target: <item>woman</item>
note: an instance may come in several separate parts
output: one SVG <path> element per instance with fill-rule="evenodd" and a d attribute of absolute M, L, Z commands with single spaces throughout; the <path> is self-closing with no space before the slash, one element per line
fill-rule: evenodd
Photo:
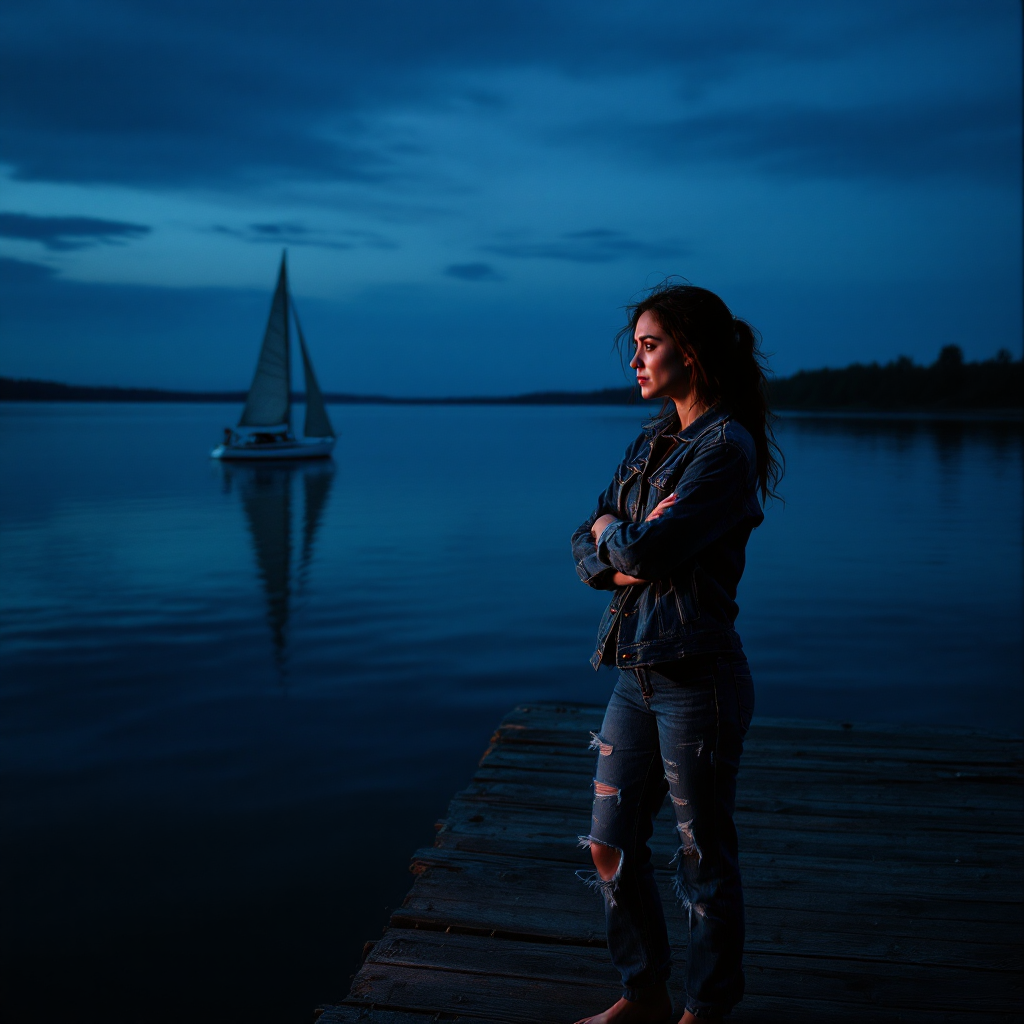
<path fill-rule="evenodd" d="M 689 919 L 686 1009 L 681 1024 L 723 1017 L 742 997 L 743 906 L 733 814 L 737 769 L 754 704 L 753 683 L 734 623 L 739 609 L 735 600 L 750 532 L 763 521 L 761 505 L 781 478 L 781 456 L 775 446 L 765 394 L 765 373 L 754 331 L 710 291 L 690 286 L 664 285 L 629 309 L 629 324 L 619 336 L 636 348 L 631 363 L 644 399 L 666 399 L 663 411 L 633 442 L 594 511 L 572 537 L 579 577 L 590 586 L 615 592 L 600 624 L 593 665 L 615 664 L 621 671 L 594 746 L 598 751 L 591 833 L 580 841 L 590 849 L 596 872 L 585 879 L 604 894 L 609 950 L 623 982 L 623 997 L 589 1024 L 660 1024 L 673 1018 L 669 994 L 670 948 L 647 843 L 666 792 L 670 796 L 680 843 L 676 858 L 676 893 Z"/>

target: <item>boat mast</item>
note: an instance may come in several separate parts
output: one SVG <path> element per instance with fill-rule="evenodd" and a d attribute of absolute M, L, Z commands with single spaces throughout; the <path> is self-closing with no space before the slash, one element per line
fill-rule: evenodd
<path fill-rule="evenodd" d="M 289 323 L 289 288 L 287 280 L 287 267 L 286 258 L 287 250 L 283 249 L 282 254 L 281 275 L 283 283 L 284 323 L 284 337 L 285 365 L 287 385 L 287 408 L 286 420 L 289 434 L 292 428 L 291 391 L 292 387 L 291 374 L 290 338 Z"/>

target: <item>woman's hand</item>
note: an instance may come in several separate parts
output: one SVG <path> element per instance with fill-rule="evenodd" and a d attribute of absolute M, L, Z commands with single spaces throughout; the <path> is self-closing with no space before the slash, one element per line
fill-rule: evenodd
<path fill-rule="evenodd" d="M 622 587 L 637 584 L 643 584 L 649 581 L 644 580 L 624 574 L 620 572 L 616 571 L 613 576 L 612 581 L 615 586 Z"/>
<path fill-rule="evenodd" d="M 668 496 L 660 501 L 646 518 L 646 521 L 652 521 L 661 517 L 663 513 L 673 506 L 679 499 L 675 493 L 670 493 Z"/>
<path fill-rule="evenodd" d="M 612 523 L 617 521 L 616 517 L 610 514 L 605 514 L 597 519 L 591 527 L 591 534 L 594 540 L 595 544 L 605 529 Z"/>

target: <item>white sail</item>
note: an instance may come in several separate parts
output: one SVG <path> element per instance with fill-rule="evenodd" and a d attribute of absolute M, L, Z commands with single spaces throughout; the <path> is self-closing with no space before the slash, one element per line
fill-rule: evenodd
<path fill-rule="evenodd" d="M 283 255 L 279 277 L 256 370 L 239 423 L 240 427 L 266 427 L 290 425 L 290 368 L 288 322 L 288 295 L 285 259 Z"/>
<path fill-rule="evenodd" d="M 306 398 L 306 408 L 304 428 L 304 436 L 309 438 L 334 437 L 333 427 L 327 413 L 322 393 L 319 387 L 305 343 L 297 312 L 293 300 L 292 308 L 298 335 L 304 370 Z"/>

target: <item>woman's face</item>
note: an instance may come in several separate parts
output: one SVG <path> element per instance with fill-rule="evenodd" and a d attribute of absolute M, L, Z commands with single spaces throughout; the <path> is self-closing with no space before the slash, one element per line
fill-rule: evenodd
<path fill-rule="evenodd" d="M 690 390 L 690 360 L 663 330 L 653 314 L 647 311 L 640 316 L 634 333 L 635 353 L 629 365 L 636 370 L 638 384 L 644 399 L 671 398 L 686 399 Z"/>

